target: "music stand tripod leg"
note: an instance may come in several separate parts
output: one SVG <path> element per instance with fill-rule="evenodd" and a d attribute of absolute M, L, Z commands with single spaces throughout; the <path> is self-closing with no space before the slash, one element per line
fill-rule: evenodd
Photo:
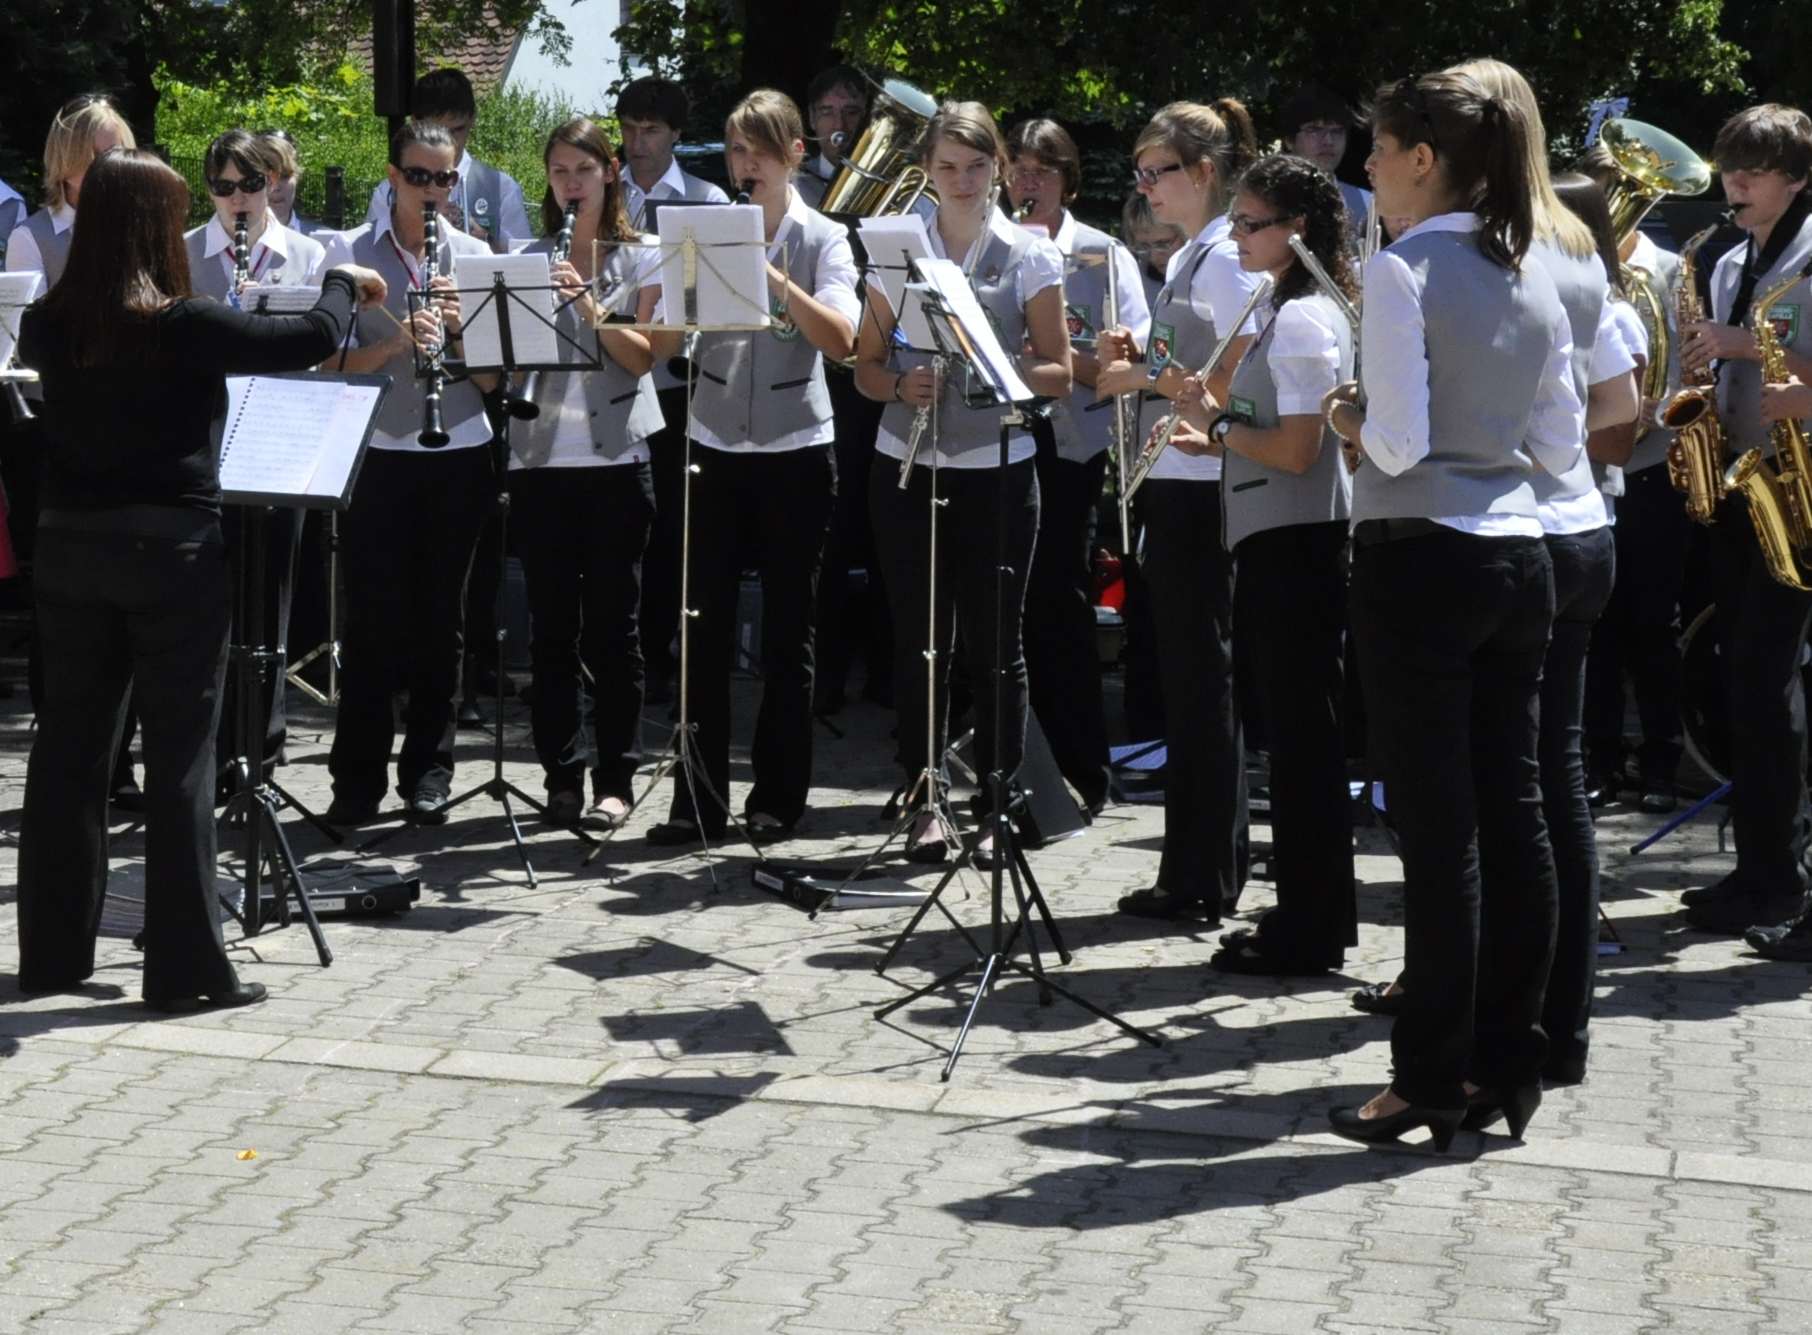
<path fill-rule="evenodd" d="M 272 886 L 279 905 L 287 919 L 287 897 L 293 893 L 298 911 L 313 940 L 322 967 L 331 966 L 333 955 L 325 939 L 321 924 L 315 911 L 299 866 L 278 819 L 274 804 L 266 793 L 258 801 L 253 823 L 262 821 L 271 840 Z"/>

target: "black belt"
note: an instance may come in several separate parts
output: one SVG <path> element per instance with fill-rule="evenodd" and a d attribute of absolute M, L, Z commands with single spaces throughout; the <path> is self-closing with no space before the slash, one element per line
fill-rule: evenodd
<path fill-rule="evenodd" d="M 1456 531 L 1431 519 L 1413 517 L 1364 520 L 1353 527 L 1353 541 L 1355 548 L 1364 548 L 1386 543 Z"/>
<path fill-rule="evenodd" d="M 187 507 L 152 505 L 126 505 L 82 510 L 51 508 L 41 512 L 38 522 L 40 528 L 158 538 L 172 541 L 223 542 L 220 515 L 211 512 Z"/>

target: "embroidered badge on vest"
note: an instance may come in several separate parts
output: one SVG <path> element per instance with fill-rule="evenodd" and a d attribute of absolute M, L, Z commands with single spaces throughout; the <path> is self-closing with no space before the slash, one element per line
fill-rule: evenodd
<path fill-rule="evenodd" d="M 1770 322 L 1773 326 L 1776 338 L 1784 346 L 1790 347 L 1795 343 L 1799 326 L 1801 306 L 1797 303 L 1779 303 L 1772 308 Z"/>
<path fill-rule="evenodd" d="M 1175 334 L 1174 324 L 1166 323 L 1152 323 L 1147 355 L 1148 373 L 1154 377 L 1167 367 L 1170 361 Z"/>
<path fill-rule="evenodd" d="M 1069 337 L 1072 341 L 1093 340 L 1096 332 L 1088 311 L 1084 308 L 1073 304 L 1066 304 L 1066 323 Z"/>
<path fill-rule="evenodd" d="M 791 342 L 798 339 L 801 331 L 791 317 L 787 304 L 777 296 L 770 294 L 770 314 L 772 322 L 769 327 L 769 331 L 778 341 Z"/>

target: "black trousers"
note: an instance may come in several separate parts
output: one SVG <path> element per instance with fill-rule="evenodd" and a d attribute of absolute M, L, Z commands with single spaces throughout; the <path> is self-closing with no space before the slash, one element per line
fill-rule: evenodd
<path fill-rule="evenodd" d="M 1092 588 L 1096 510 L 1105 477 L 1107 454 L 1079 463 L 1059 458 L 1047 431 L 1040 435 L 1036 462 L 1040 501 L 1037 539 L 1026 595 L 1024 630 L 1030 704 L 1045 733 L 1060 771 L 1087 807 L 1097 806 L 1106 799 L 1108 788 L 1107 738 Z"/>
<path fill-rule="evenodd" d="M 146 887 L 143 994 L 150 999 L 224 991 L 237 981 L 223 947 L 215 891 L 214 740 L 226 660 L 230 597 L 226 549 L 217 524 L 201 517 L 190 541 L 44 526 L 37 531 L 36 609 L 43 678 L 27 780 L 19 856 L 20 984 L 28 989 L 69 985 L 91 976 L 107 876 L 108 788 L 127 690 L 136 682 L 145 750 Z"/>
<path fill-rule="evenodd" d="M 859 656 L 866 662 L 865 694 L 883 700 L 890 696 L 893 667 L 892 631 L 885 588 L 876 557 L 868 503 L 868 474 L 875 461 L 875 442 L 883 405 L 861 396 L 849 374 L 827 369 L 826 375 L 836 428 L 838 494 L 829 531 L 819 585 L 815 686 L 821 700 L 842 698 L 852 663 Z M 851 568 L 864 569 L 868 584 L 862 596 L 852 593 Z"/>
<path fill-rule="evenodd" d="M 1398 827 L 1404 873 L 1406 1008 L 1392 1029 L 1393 1090 L 1411 1103 L 1448 1108 L 1464 1106 L 1463 1080 L 1491 1086 L 1535 1079 L 1547 1053 L 1540 1012 L 1555 941 L 1556 897 L 1554 862 L 1543 815 L 1537 756 L 1539 684 L 1555 607 L 1548 547 L 1538 538 L 1486 538 L 1446 529 L 1393 541 L 1369 542 L 1374 525 L 1357 525 L 1350 599 L 1377 771 L 1383 773 L 1387 806 Z"/>
<path fill-rule="evenodd" d="M 1027 677 L 1022 626 L 1027 578 L 1039 525 L 1040 495 L 1034 461 L 1028 459 L 1007 467 L 1007 573 L 1004 584 L 1003 750 L 995 753 L 994 675 L 997 625 L 1001 625 L 996 589 L 1001 473 L 997 468 L 938 469 L 939 527 L 935 567 L 937 682 L 928 692 L 925 658 L 933 568 L 928 525 L 933 471 L 915 466 L 907 489 L 899 489 L 897 466 L 888 460 L 872 471 L 868 497 L 894 621 L 895 697 L 898 714 L 898 759 L 909 782 L 939 759 L 926 753 L 927 717 L 942 746 L 947 677 L 954 634 L 961 637 L 963 658 L 974 690 L 975 748 L 983 781 L 997 767 L 1012 781 L 1024 757 Z"/>
<path fill-rule="evenodd" d="M 1615 565 L 1626 577 L 1616 581 L 1608 605 L 1592 636 L 1587 665 L 1584 722 L 1587 750 L 1595 769 L 1614 769 L 1623 755 L 1626 676 L 1635 699 L 1643 734 L 1637 758 L 1643 777 L 1673 782 L 1683 751 L 1682 692 L 1679 607 L 1687 566 L 1687 548 L 1694 526 L 1686 515 L 1681 495 L 1670 484 L 1664 464 L 1626 475 L 1626 494 L 1617 501 L 1617 521 L 1614 527 Z"/>
<path fill-rule="evenodd" d="M 641 564 L 654 509 L 652 474 L 647 463 L 591 467 L 514 470 L 508 476 L 512 507 L 512 529 L 524 571 L 532 626 L 531 651 L 534 675 L 532 729 L 548 792 L 583 790 L 585 754 L 590 751 L 593 795 L 631 799 L 631 782 L 640 758 L 640 729 L 645 677 L 638 622 Z M 591 734 L 583 736 L 581 698 L 589 693 Z M 589 692 L 581 674 L 590 674 Z"/>
<path fill-rule="evenodd" d="M 1233 650 L 1233 560 L 1223 547 L 1219 483 L 1152 478 L 1140 488 L 1139 505 L 1147 536 L 1143 572 L 1149 592 L 1156 636 L 1166 724 L 1165 837 L 1157 883 L 1173 894 L 1200 899 L 1216 912 L 1237 900 L 1247 874 L 1249 833 L 1242 733 L 1236 701 Z"/>
<path fill-rule="evenodd" d="M 675 645 L 681 609 L 680 596 L 685 454 L 686 394 L 683 386 L 660 391 L 658 397 L 664 425 L 648 439 L 656 511 L 644 558 L 640 615 L 641 641 L 651 675 L 670 678 L 676 669 Z"/>
<path fill-rule="evenodd" d="M 750 752 L 754 781 L 743 810 L 764 813 L 791 827 L 805 811 L 811 785 L 813 758 L 814 615 L 818 575 L 837 486 L 834 453 L 823 445 L 775 453 L 732 453 L 695 446 L 691 535 L 691 604 L 699 614 L 690 631 L 689 702 L 694 734 L 709 782 L 723 800 L 729 799 L 730 683 L 736 647 L 736 613 L 746 553 L 759 574 L 761 591 L 760 666 L 763 688 Z M 683 774 L 675 774 L 671 818 L 695 820 L 710 834 L 723 831 L 728 813 L 701 790 L 697 813 Z"/>
<path fill-rule="evenodd" d="M 380 801 L 394 735 L 393 695 L 408 691 L 397 790 L 407 800 L 423 784 L 444 795 L 452 782 L 455 701 L 459 688 L 463 642 L 463 599 L 480 525 L 495 503 L 497 482 L 491 449 L 480 447 L 426 453 L 386 450 L 367 451 L 351 506 L 340 523 L 346 573 L 346 619 L 340 701 L 329 763 L 335 796 L 357 804 Z"/>
<path fill-rule="evenodd" d="M 1719 505 L 1711 535 L 1711 562 L 1729 708 L 1732 792 L 1731 807 L 1739 876 L 1767 890 L 1790 891 L 1800 885 L 1799 860 L 1805 841 L 1807 711 L 1799 665 L 1812 617 L 1812 597 L 1774 581 L 1765 568 L 1744 501 L 1732 496 Z"/>
<path fill-rule="evenodd" d="M 1555 617 L 1542 673 L 1538 754 L 1544 811 L 1555 863 L 1558 901 L 1556 946 L 1543 1012 L 1552 1058 L 1570 1065 L 1584 1063 L 1597 963 L 1599 874 L 1595 829 L 1585 791 L 1582 718 L 1588 645 L 1612 594 L 1616 571 L 1615 541 L 1609 526 L 1585 533 L 1545 538 L 1553 569 Z"/>
<path fill-rule="evenodd" d="M 1234 623 L 1248 650 L 1255 704 L 1269 746 L 1273 868 L 1278 907 L 1263 918 L 1259 930 L 1267 948 L 1285 956 L 1338 963 L 1345 947 L 1356 944 L 1357 910 L 1343 727 L 1345 684 L 1343 661 L 1349 557 L 1347 523 L 1340 521 L 1264 530 L 1246 537 L 1236 549 Z"/>

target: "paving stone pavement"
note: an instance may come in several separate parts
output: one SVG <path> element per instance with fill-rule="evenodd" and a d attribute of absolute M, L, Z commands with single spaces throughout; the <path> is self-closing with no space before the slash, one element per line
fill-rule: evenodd
<path fill-rule="evenodd" d="M 1607 909 L 1628 949 L 1604 961 L 1589 1083 L 1550 1094 L 1525 1143 L 1463 1134 L 1451 1155 L 1359 1150 L 1324 1133 L 1326 1111 L 1386 1079 L 1388 1024 L 1349 1009 L 1351 987 L 1391 975 L 1400 961 L 1395 862 L 1375 830 L 1361 830 L 1362 937 L 1343 977 L 1289 982 L 1219 978 L 1205 967 L 1214 939 L 1115 920 L 1112 900 L 1151 877 L 1162 815 L 1130 805 L 1030 859 L 1075 956 L 1052 977 L 1164 1038 L 1150 1049 L 1016 977 L 996 989 L 949 1084 L 937 1074 L 969 999 L 966 979 L 876 1022 L 873 1009 L 965 959 L 951 923 L 929 920 L 884 979 L 873 968 L 907 909 L 803 914 L 751 886 L 747 851 L 674 858 L 635 837 L 666 810 L 662 793 L 593 864 L 570 835 L 525 826 L 540 885 L 527 886 L 497 806 L 479 798 L 444 829 L 406 833 L 381 850 L 425 882 L 420 906 L 391 920 L 329 921 L 330 969 L 294 927 L 232 946 L 243 976 L 268 984 L 273 999 L 248 1010 L 154 1020 L 137 1005 L 136 904 L 110 903 L 97 977 L 115 996 L 22 998 L 14 987 L 13 871 L 29 718 L 15 701 L 0 729 L 0 1331 L 861 1331 L 1812 1332 L 1812 1154 L 1807 967 L 1761 963 L 1735 943 L 1680 930 L 1676 892 L 1728 869 L 1708 820 L 1636 859 L 1626 849 L 1655 822 L 1620 812 L 1603 820 Z M 780 857 L 832 861 L 873 850 L 891 775 L 887 715 L 852 705 L 820 739 L 817 807 Z M 324 808 L 326 713 L 299 711 L 282 781 L 305 802 Z M 509 778 L 539 792 L 520 707 L 510 706 Z M 130 896 L 143 835 L 119 826 L 115 881 Z M 479 782 L 485 748 L 468 733 L 456 787 Z M 987 919 L 982 881 L 951 912 L 976 931 Z M 289 825 L 306 854 L 326 845 Z"/>

